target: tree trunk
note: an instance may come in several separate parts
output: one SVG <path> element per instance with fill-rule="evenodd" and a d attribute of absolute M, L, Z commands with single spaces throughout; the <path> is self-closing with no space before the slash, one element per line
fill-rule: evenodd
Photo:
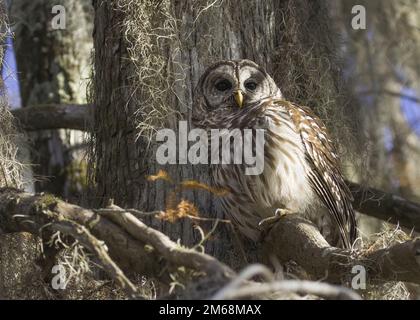
<path fill-rule="evenodd" d="M 322 1 L 293 1 L 289 0 L 251 1 L 215 1 L 210 5 L 205 1 L 146 1 L 136 2 L 121 0 L 116 1 L 96 0 L 94 41 L 95 51 L 95 115 L 94 148 L 96 164 L 94 178 L 97 188 L 96 205 L 105 205 L 110 198 L 119 206 L 151 210 L 164 209 L 171 189 L 170 184 L 163 182 L 149 182 L 146 177 L 157 173 L 161 168 L 155 161 L 156 144 L 151 129 L 170 128 L 178 132 L 178 120 L 191 120 L 191 108 L 194 97 L 193 89 L 206 66 L 220 59 L 233 59 L 248 58 L 265 67 L 274 77 L 287 99 L 308 105 L 324 118 L 328 115 L 328 122 L 332 130 L 342 127 L 343 120 L 337 120 L 336 114 L 343 118 L 343 113 L 336 103 L 340 85 L 337 80 L 339 73 L 335 58 L 335 46 L 329 25 L 328 12 Z M 235 267 L 243 263 L 242 254 L 238 248 L 235 233 L 230 225 L 219 223 L 216 235 L 205 242 L 206 252 Z M 223 218 L 216 197 L 203 191 L 196 190 L 182 194 L 198 207 L 203 216 L 214 218 Z M 175 181 L 195 179 L 209 184 L 209 172 L 207 166 L 169 165 L 164 168 Z M 174 239 L 181 239 L 183 244 L 190 245 L 200 242 L 200 234 L 189 221 L 179 221 L 173 224 L 164 224 L 163 231 Z M 204 231 L 209 231 L 210 225 L 203 225 Z"/>
<path fill-rule="evenodd" d="M 44 0 L 28 1 L 17 0 L 12 2 L 9 8 L 10 19 L 15 36 L 15 48 L 22 100 L 24 106 L 52 103 L 86 103 L 86 80 L 90 71 L 90 53 L 92 45 L 89 17 L 89 1 L 77 2 Z M 44 180 L 36 182 L 36 190 L 50 192 L 77 201 L 80 196 L 80 182 L 83 165 L 80 166 L 81 156 L 70 151 L 69 146 L 82 142 L 82 134 L 65 129 L 31 134 L 32 144 L 32 161 L 35 174 Z M 42 263 L 39 239 L 27 233 L 0 235 L 0 290 L 6 298 L 46 298 L 46 293 L 35 278 Z M 66 9 L 66 30 L 53 30 L 51 26 L 52 6 L 62 3 Z M 17 183 L 8 187 L 20 187 Z M 0 136 L 5 136 L 0 130 Z"/>
<path fill-rule="evenodd" d="M 90 75 L 90 58 L 92 46 L 91 34 L 92 28 L 92 15 L 90 1 L 39 0 L 29 1 L 18 0 L 12 2 L 9 11 L 15 34 L 15 48 L 23 107 L 53 103 L 68 103 L 81 104 L 86 103 L 86 92 L 87 80 Z M 49 192 L 74 201 L 80 200 L 84 176 L 84 166 L 81 153 L 70 150 L 79 150 L 78 146 L 83 143 L 83 137 L 81 132 L 69 130 L 48 130 L 30 135 L 33 143 L 32 154 L 32 163 L 35 164 L 34 171 L 38 179 L 35 186 L 37 191 Z M 52 13 L 52 8 L 57 5 L 62 5 L 65 9 L 65 29 L 54 29 L 53 19 L 58 13 Z"/>
<path fill-rule="evenodd" d="M 417 105 L 404 95 L 415 97 L 420 91 L 418 80 L 420 73 L 419 63 L 420 47 L 420 37 L 416 23 L 420 18 L 420 2 L 401 0 L 394 1 L 366 0 L 346 0 L 333 3 L 337 7 L 336 20 L 343 33 L 344 45 L 344 56 L 347 60 L 347 68 L 346 75 L 349 87 L 355 98 L 355 104 L 363 115 L 360 132 L 365 134 L 367 142 L 359 156 L 363 162 L 362 175 L 352 180 L 404 196 L 415 202 L 420 198 L 420 187 L 419 183 L 420 171 L 418 164 L 420 152 L 420 142 L 416 125 Z M 367 16 L 366 30 L 356 30 L 352 28 L 352 8 L 356 5 L 362 5 L 366 8 Z M 361 234 L 369 235 L 383 231 L 385 224 L 378 220 L 363 216 L 360 221 Z"/>
<path fill-rule="evenodd" d="M 26 266 L 30 265 L 33 255 L 25 244 L 33 242 L 28 242 L 26 237 L 22 235 L 4 234 L 0 228 L 0 299 L 15 297 L 22 297 L 21 293 L 22 285 L 27 278 L 28 274 L 28 269 Z M 0 81 L 0 90 L 1 94 L 0 103 L 0 188 L 9 187 L 17 188 L 22 186 L 22 169 L 16 158 L 18 149 L 16 145 L 18 134 L 12 117 L 8 109 L 9 108 L 7 98 L 4 94 L 4 86 L 2 78 Z M 6 37 L 9 36 L 8 29 L 8 21 L 4 1 L 0 1 L 0 61 L 3 66 L 4 48 L 6 41 Z"/>

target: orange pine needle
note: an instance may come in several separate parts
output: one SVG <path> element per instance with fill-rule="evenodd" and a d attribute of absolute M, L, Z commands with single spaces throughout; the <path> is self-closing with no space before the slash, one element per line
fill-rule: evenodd
<path fill-rule="evenodd" d="M 226 189 L 220 188 L 215 188 L 199 182 L 194 180 L 185 180 L 187 181 L 182 181 L 180 184 L 181 189 L 200 189 L 208 191 L 218 196 L 224 196 L 228 194 L 230 192 Z"/>
<path fill-rule="evenodd" d="M 167 181 L 171 183 L 173 183 L 173 181 L 169 174 L 165 171 L 160 169 L 156 175 L 151 175 L 147 176 L 147 180 L 150 181 L 163 180 Z"/>

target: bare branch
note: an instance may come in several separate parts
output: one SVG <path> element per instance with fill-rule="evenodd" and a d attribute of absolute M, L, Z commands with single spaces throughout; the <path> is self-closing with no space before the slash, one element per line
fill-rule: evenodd
<path fill-rule="evenodd" d="M 129 234 L 113 223 L 90 210 L 85 209 L 62 201 L 50 195 L 33 195 L 18 190 L 10 189 L 0 189 L 0 225 L 4 233 L 23 232 L 28 232 L 40 236 L 49 237 L 43 231 L 43 226 L 59 221 L 66 220 L 71 220 L 88 228 L 93 235 L 106 243 L 111 257 L 124 271 L 135 272 L 153 277 L 165 282 L 171 281 L 164 275 L 160 275 L 159 272 L 163 266 L 157 255 L 152 252 L 147 251 L 144 244 L 132 238 Z"/>
<path fill-rule="evenodd" d="M 349 292 L 337 287 L 311 283 L 281 282 L 273 282 L 269 272 L 265 268 L 253 266 L 236 279 L 236 273 L 213 257 L 181 246 L 171 240 L 164 234 L 146 225 L 132 214 L 114 205 L 102 210 L 98 210 L 99 214 L 87 209 L 67 203 L 49 195 L 32 195 L 16 189 L 0 189 L 0 227 L 5 233 L 26 231 L 49 238 L 47 232 L 52 227 L 76 238 L 90 250 L 97 254 L 108 271 L 131 295 L 135 295 L 135 289 L 121 270 L 135 272 L 155 278 L 166 284 L 170 283 L 169 273 L 182 266 L 195 271 L 196 277 L 212 279 L 213 293 L 229 282 L 227 290 L 219 291 L 218 297 L 245 297 L 252 291 L 255 295 L 277 291 L 313 294 L 326 298 L 357 298 Z M 355 265 L 360 265 L 365 267 L 369 280 L 402 281 L 420 283 L 420 239 L 399 243 L 388 248 L 363 251 L 350 251 L 332 247 L 328 244 L 314 225 L 295 215 L 288 215 L 281 218 L 268 232 L 262 244 L 263 250 L 270 255 L 274 255 L 281 262 L 294 261 L 311 275 L 313 279 L 323 279 L 332 283 L 348 283 L 353 276 L 351 268 Z M 247 280 L 258 274 L 263 275 L 268 283 L 256 284 Z M 99 241 L 104 241 L 109 251 L 109 258 L 106 251 Z M 244 281 L 250 285 L 247 289 L 239 285 Z"/>
<path fill-rule="evenodd" d="M 184 248 L 170 240 L 166 235 L 154 229 L 149 227 L 138 219 L 132 214 L 114 205 L 112 207 L 115 211 L 103 211 L 102 214 L 122 227 L 134 238 L 143 242 L 150 244 L 161 256 L 175 264 L 185 266 L 197 270 L 203 271 L 212 276 L 216 275 L 218 276 L 227 277 L 233 274 L 233 271 L 228 267 L 213 257 L 188 248 Z"/>
<path fill-rule="evenodd" d="M 93 112 L 93 107 L 90 105 L 78 105 L 68 104 L 66 105 L 44 105 L 21 108 L 12 110 L 12 113 L 23 128 L 28 131 L 52 129 L 71 129 L 85 131 L 89 131 L 89 126 L 92 122 Z"/>
<path fill-rule="evenodd" d="M 300 295 L 313 295 L 328 299 L 343 300 L 360 300 L 361 298 L 358 294 L 348 288 L 319 282 L 296 280 L 288 280 L 274 281 L 274 274 L 265 266 L 257 264 L 253 264 L 246 268 L 226 286 L 218 292 L 212 298 L 213 300 L 236 299 L 241 299 L 253 297 L 270 297 L 273 293 L 277 294 L 281 293 L 289 295 L 294 293 Z M 248 281 L 257 275 L 264 276 L 266 282 L 260 283 Z"/>
<path fill-rule="evenodd" d="M 420 99 L 418 97 L 401 93 L 402 92 L 398 92 L 386 89 L 382 89 L 384 90 L 372 90 L 359 92 L 356 94 L 361 95 L 386 95 L 394 97 L 399 99 L 403 99 L 411 101 L 415 103 L 420 103 Z"/>
<path fill-rule="evenodd" d="M 290 215 L 281 218 L 271 229 L 264 240 L 265 253 L 278 257 L 280 261 L 285 262 L 292 260 L 302 267 L 317 280 L 325 278 L 328 282 L 337 283 L 348 283 L 354 275 L 352 271 L 353 266 L 358 265 L 365 267 L 369 280 L 402 281 L 420 283 L 420 239 L 400 243 L 387 248 L 369 251 L 350 251 L 330 246 L 322 236 L 317 228 L 311 222 L 296 216 Z"/>
<path fill-rule="evenodd" d="M 342 286 L 334 285 L 326 283 L 304 280 L 283 280 L 269 283 L 252 283 L 227 293 L 220 299 L 242 299 L 252 297 L 259 297 L 276 292 L 276 293 L 281 292 L 289 294 L 294 293 L 301 295 L 312 295 L 327 299 L 340 300 L 361 300 L 361 298 L 358 294 L 351 290 Z"/>
<path fill-rule="evenodd" d="M 186 266 L 204 275 L 217 275 L 222 279 L 234 273 L 231 269 L 211 256 L 182 247 L 172 241 L 164 234 L 147 226 L 131 214 L 126 212 L 121 212 L 120 207 L 117 211 L 104 210 L 104 214 L 98 214 L 90 210 L 64 202 L 50 195 L 32 195 L 15 189 L 3 188 L 0 192 L 0 226 L 5 233 L 26 231 L 40 236 L 42 227 L 65 220 L 70 220 L 86 227 L 96 237 L 106 243 L 111 257 L 124 270 L 150 276 L 160 280 L 164 283 L 170 283 L 169 272 L 162 273 L 162 269 L 169 266 L 175 269 L 181 266 Z"/>
<path fill-rule="evenodd" d="M 359 211 L 367 215 L 375 217 L 385 221 L 393 223 L 420 232 L 420 204 L 407 200 L 397 195 L 379 190 L 374 188 L 364 187 L 359 184 L 347 182 L 355 199 L 354 202 L 354 208 Z"/>
<path fill-rule="evenodd" d="M 266 266 L 257 264 L 250 265 L 240 272 L 240 274 L 236 277 L 227 285 L 218 292 L 212 297 L 212 300 L 218 300 L 229 299 L 232 295 L 232 293 L 236 291 L 243 283 L 250 280 L 255 276 L 260 275 L 264 277 L 267 282 L 274 281 L 274 275 Z"/>

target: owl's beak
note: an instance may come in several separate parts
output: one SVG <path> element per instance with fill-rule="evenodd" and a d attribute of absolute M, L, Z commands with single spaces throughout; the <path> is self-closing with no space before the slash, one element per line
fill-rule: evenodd
<path fill-rule="evenodd" d="M 234 97 L 237 104 L 239 108 L 242 108 L 243 104 L 243 94 L 241 90 L 236 90 L 238 91 L 234 91 Z"/>

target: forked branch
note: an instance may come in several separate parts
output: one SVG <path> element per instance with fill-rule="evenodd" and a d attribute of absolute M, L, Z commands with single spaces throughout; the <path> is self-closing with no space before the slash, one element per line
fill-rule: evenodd
<path fill-rule="evenodd" d="M 183 247 L 172 241 L 164 234 L 148 226 L 132 214 L 116 206 L 94 211 L 70 204 L 49 195 L 35 195 L 12 189 L 0 189 L 0 229 L 5 233 L 25 231 L 48 238 L 48 228 L 59 231 L 78 240 L 83 245 L 97 256 L 111 276 L 119 282 L 131 296 L 135 295 L 136 289 L 123 272 L 133 272 L 152 277 L 168 285 L 170 272 L 183 266 L 194 271 L 197 276 L 215 279 L 212 283 L 217 286 L 216 291 L 237 277 L 235 272 L 212 256 Z M 324 279 L 333 283 L 348 283 L 350 277 L 355 276 L 352 272 L 353 266 L 358 265 L 365 267 L 369 279 L 400 281 L 406 281 L 420 284 L 420 239 L 400 243 L 384 249 L 358 252 L 357 250 L 352 252 L 330 246 L 312 223 L 296 216 L 288 215 L 280 219 L 268 233 L 262 245 L 265 251 L 283 262 L 293 260 L 310 274 L 314 280 Z M 318 292 L 320 296 L 331 297 L 342 293 L 338 288 L 308 283 L 297 284 L 292 282 L 274 283 L 270 282 L 264 286 L 252 283 L 257 291 L 289 290 L 300 293 L 306 290 L 310 293 Z M 238 297 L 245 297 L 248 289 L 243 288 L 239 291 L 232 295 Z M 347 290 L 343 297 L 348 296 Z"/>

